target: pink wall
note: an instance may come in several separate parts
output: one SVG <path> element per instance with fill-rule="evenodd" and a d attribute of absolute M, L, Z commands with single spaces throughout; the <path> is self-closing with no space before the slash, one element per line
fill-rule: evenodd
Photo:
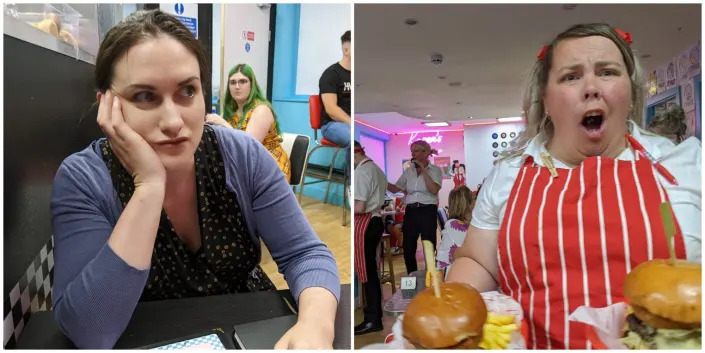
<path fill-rule="evenodd" d="M 389 182 L 395 183 L 402 173 L 402 160 L 406 159 L 410 159 L 410 142 L 424 138 L 429 138 L 434 137 L 430 143 L 432 148 L 439 150 L 438 157 L 450 157 L 451 162 L 458 159 L 460 163 L 465 163 L 464 138 L 463 131 L 449 131 L 445 132 L 424 132 L 417 135 L 407 134 L 393 134 L 386 145 L 386 171 Z M 448 195 L 454 186 L 452 179 L 444 179 L 439 195 L 440 206 L 447 206 L 447 201 Z"/>
<path fill-rule="evenodd" d="M 359 143 L 363 146 L 366 156 L 369 158 L 381 168 L 384 169 L 385 167 L 385 141 L 380 140 L 366 135 L 360 135 Z"/>

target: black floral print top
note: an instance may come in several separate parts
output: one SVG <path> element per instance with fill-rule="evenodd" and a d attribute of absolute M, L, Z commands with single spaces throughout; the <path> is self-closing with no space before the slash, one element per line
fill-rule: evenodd
<path fill-rule="evenodd" d="M 239 205 L 235 193 L 227 188 L 224 165 L 214 131 L 206 125 L 199 146 L 194 155 L 196 167 L 198 213 L 201 235 L 201 246 L 196 253 L 191 251 L 175 232 L 171 222 L 165 211 L 162 211 L 148 279 L 140 300 L 145 301 L 268 290 L 276 290 L 275 286 L 256 262 L 257 254 Z M 117 195 L 124 209 L 134 192 L 134 184 L 131 176 L 114 155 L 107 140 L 101 140 L 100 145 L 103 158 L 110 172 Z"/>

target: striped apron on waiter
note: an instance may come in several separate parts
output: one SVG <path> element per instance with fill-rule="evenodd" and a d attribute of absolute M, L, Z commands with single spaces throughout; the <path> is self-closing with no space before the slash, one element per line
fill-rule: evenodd
<path fill-rule="evenodd" d="M 354 214 L 354 269 L 359 280 L 363 283 L 367 282 L 366 266 L 365 262 L 364 245 L 364 239 L 367 228 L 372 217 L 372 213 Z M 358 165 L 358 167 L 372 161 L 369 158 Z"/>

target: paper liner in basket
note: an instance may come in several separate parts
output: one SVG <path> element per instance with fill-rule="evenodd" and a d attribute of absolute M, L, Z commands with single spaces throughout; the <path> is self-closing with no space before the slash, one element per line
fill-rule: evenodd
<path fill-rule="evenodd" d="M 595 348 L 610 349 L 628 349 L 628 347 L 621 343 L 620 339 L 622 335 L 628 304 L 621 302 L 602 308 L 595 308 L 584 306 L 579 307 L 569 315 L 569 321 L 579 322 L 585 324 L 586 330 L 586 335 Z"/>
<path fill-rule="evenodd" d="M 488 311 L 500 315 L 511 315 L 515 317 L 515 323 L 521 328 L 523 317 L 523 312 L 520 305 L 512 298 L 496 291 L 481 293 L 487 307 Z M 416 348 L 403 337 L 402 323 L 404 315 L 400 315 L 392 328 L 393 339 L 389 343 L 383 344 L 375 344 L 363 347 L 362 349 L 412 349 Z M 505 349 L 526 349 L 526 344 L 519 330 L 512 333 L 510 344 Z"/>

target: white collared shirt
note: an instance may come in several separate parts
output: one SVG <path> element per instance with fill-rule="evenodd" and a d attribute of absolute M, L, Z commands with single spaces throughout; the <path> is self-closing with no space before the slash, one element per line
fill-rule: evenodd
<path fill-rule="evenodd" d="M 630 121 L 631 135 L 658 161 L 675 177 L 679 185 L 674 185 L 667 181 L 660 173 L 656 173 L 667 194 L 683 235 L 688 260 L 701 263 L 701 162 L 702 154 L 700 141 L 694 137 L 688 138 L 677 146 L 664 137 L 645 134 L 634 122 Z M 541 151 L 548 153 L 543 139 L 538 135 L 530 141 L 523 155 L 501 161 L 492 169 L 481 189 L 472 215 L 471 224 L 478 228 L 488 230 L 499 230 L 504 217 L 510 193 L 521 167 L 528 156 L 532 156 L 536 165 L 543 165 L 540 156 Z M 633 149 L 627 148 L 618 156 L 619 160 L 630 161 L 636 159 Z M 558 160 L 552 159 L 556 168 L 570 168 Z"/>
<path fill-rule="evenodd" d="M 423 174 L 417 174 L 416 170 L 413 165 L 405 170 L 395 184 L 398 187 L 407 192 L 407 194 L 404 200 L 405 204 L 419 203 L 433 205 L 438 204 L 438 195 L 428 191 Z M 440 168 L 430 162 L 426 169 L 432 181 L 439 185 L 442 185 L 442 172 Z"/>
<path fill-rule="evenodd" d="M 365 213 L 372 213 L 372 217 L 381 217 L 381 208 L 386 197 L 387 178 L 383 171 L 372 161 L 365 163 L 370 158 L 366 158 L 354 169 L 354 201 L 366 201 Z"/>

